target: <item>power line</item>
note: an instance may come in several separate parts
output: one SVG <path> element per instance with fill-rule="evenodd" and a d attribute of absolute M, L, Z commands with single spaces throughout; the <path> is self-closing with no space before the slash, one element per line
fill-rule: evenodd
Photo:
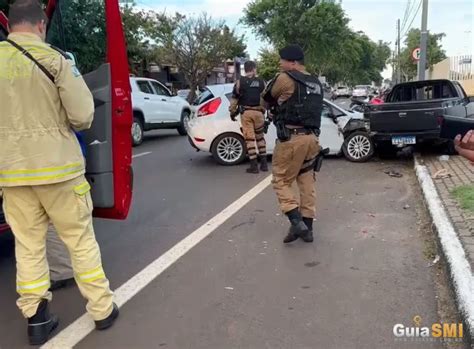
<path fill-rule="evenodd" d="M 407 3 L 404 15 L 402 22 L 402 30 L 404 29 L 408 19 L 409 15 L 410 11 L 411 13 L 410 7 L 411 9 L 411 0 L 407 0 Z"/>
<path fill-rule="evenodd" d="M 420 10 L 421 6 L 423 2 L 424 1 L 420 0 L 419 5 L 410 23 L 410 24 L 403 35 L 403 37 L 405 37 L 411 28 L 412 25 Z"/>

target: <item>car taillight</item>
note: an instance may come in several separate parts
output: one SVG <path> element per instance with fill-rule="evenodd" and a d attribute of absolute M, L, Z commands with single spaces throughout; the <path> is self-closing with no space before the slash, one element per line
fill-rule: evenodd
<path fill-rule="evenodd" d="M 197 114 L 198 117 L 201 117 L 210 115 L 216 113 L 222 102 L 221 98 L 217 98 L 203 105 L 199 110 Z"/>

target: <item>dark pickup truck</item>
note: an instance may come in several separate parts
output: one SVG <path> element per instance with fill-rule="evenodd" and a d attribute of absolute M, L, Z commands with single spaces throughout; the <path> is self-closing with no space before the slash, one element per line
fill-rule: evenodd
<path fill-rule="evenodd" d="M 458 82 L 447 80 L 427 80 L 397 84 L 385 99 L 385 103 L 377 105 L 367 105 L 364 117 L 369 120 L 370 133 L 377 147 L 401 147 L 418 144 L 428 141 L 441 141 L 440 132 L 444 114 L 463 118 L 474 114 L 474 98 L 467 96 L 463 88 Z"/>

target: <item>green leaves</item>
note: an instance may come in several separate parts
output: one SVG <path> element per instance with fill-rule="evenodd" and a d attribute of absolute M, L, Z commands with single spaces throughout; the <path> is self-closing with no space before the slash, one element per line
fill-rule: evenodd
<path fill-rule="evenodd" d="M 204 84 L 208 75 L 215 68 L 221 65 L 228 59 L 232 59 L 237 56 L 244 56 L 246 48 L 243 36 L 239 37 L 228 27 L 222 22 L 216 22 L 211 17 L 206 14 L 202 14 L 198 17 L 182 17 L 180 21 L 177 21 L 174 30 L 171 31 L 164 42 L 164 50 L 167 60 L 178 67 L 181 73 L 183 73 L 191 89 L 190 100 L 193 99 L 195 90 L 198 86 Z"/>
<path fill-rule="evenodd" d="M 415 48 L 419 47 L 420 43 L 421 33 L 419 29 L 413 27 L 409 32 L 404 42 L 406 46 L 401 53 L 401 63 L 402 73 L 405 80 L 411 80 L 417 76 L 417 62 L 413 59 L 412 54 Z M 434 34 L 430 33 L 428 39 L 428 53 L 427 51 L 428 67 L 430 68 L 437 63 L 447 58 L 446 54 L 441 45 L 441 40 L 445 35 L 444 33 Z"/>
<path fill-rule="evenodd" d="M 273 49 L 263 49 L 259 52 L 260 58 L 258 65 L 258 73 L 260 77 L 267 81 L 275 77 L 279 70 L 279 55 L 277 51 Z"/>
<path fill-rule="evenodd" d="M 375 43 L 362 33 L 355 33 L 348 26 L 349 20 L 338 1 L 324 0 L 255 0 L 247 6 L 242 22 L 251 27 L 257 35 L 269 41 L 278 48 L 291 43 L 296 43 L 304 48 L 306 55 L 306 65 L 309 70 L 321 75 L 325 75 L 332 83 L 343 82 L 354 84 L 369 83 L 373 81 L 379 82 L 382 78 L 380 73 L 385 67 L 387 61 L 390 56 L 390 49 L 386 43 Z"/>

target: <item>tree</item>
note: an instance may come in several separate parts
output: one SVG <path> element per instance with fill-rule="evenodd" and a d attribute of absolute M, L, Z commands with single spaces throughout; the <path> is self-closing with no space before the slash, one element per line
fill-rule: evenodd
<path fill-rule="evenodd" d="M 243 45 L 243 38 L 236 37 L 234 32 L 230 30 L 221 22 L 214 22 L 211 17 L 206 14 L 203 14 L 196 18 L 188 18 L 184 17 L 178 22 L 176 27 L 167 37 L 164 48 L 168 59 L 176 65 L 184 76 L 191 89 L 188 99 L 194 100 L 196 88 L 204 83 L 209 73 L 216 67 L 221 64 L 227 59 L 245 55 L 245 45 Z"/>
<path fill-rule="evenodd" d="M 258 73 L 260 77 L 267 81 L 273 78 L 279 71 L 279 55 L 277 51 L 273 49 L 261 49 L 259 53 L 258 68 Z"/>
<path fill-rule="evenodd" d="M 409 31 L 404 43 L 406 47 L 401 51 L 401 66 L 404 79 L 408 81 L 414 79 L 417 75 L 417 66 L 416 62 L 412 57 L 413 50 L 420 46 L 420 42 L 421 34 L 420 29 L 414 28 Z M 445 50 L 442 48 L 441 41 L 445 35 L 444 33 L 432 34 L 430 33 L 428 37 L 427 62 L 427 68 L 432 68 L 434 65 L 447 58 Z"/>
<path fill-rule="evenodd" d="M 127 50 L 130 66 L 133 67 L 134 63 L 141 63 L 142 68 L 146 69 L 148 65 L 152 60 L 156 60 L 166 39 L 176 27 L 176 23 L 183 17 L 178 14 L 174 17 L 167 16 L 163 13 L 159 13 L 152 11 L 136 11 L 133 4 L 122 7 L 121 11 L 127 45 Z"/>
<path fill-rule="evenodd" d="M 355 33 L 348 26 L 349 20 L 338 1 L 322 0 L 302 0 L 298 1 L 278 0 L 253 0 L 246 8 L 242 22 L 252 27 L 256 34 L 262 38 L 268 40 L 276 47 L 281 47 L 290 43 L 299 44 L 306 52 L 306 65 L 309 70 L 318 74 L 327 76 L 328 80 L 334 83 L 342 81 L 360 83 L 359 80 L 371 82 L 381 80 L 380 72 L 385 68 L 386 62 L 390 55 L 390 50 L 385 43 L 375 43 L 362 33 Z"/>

